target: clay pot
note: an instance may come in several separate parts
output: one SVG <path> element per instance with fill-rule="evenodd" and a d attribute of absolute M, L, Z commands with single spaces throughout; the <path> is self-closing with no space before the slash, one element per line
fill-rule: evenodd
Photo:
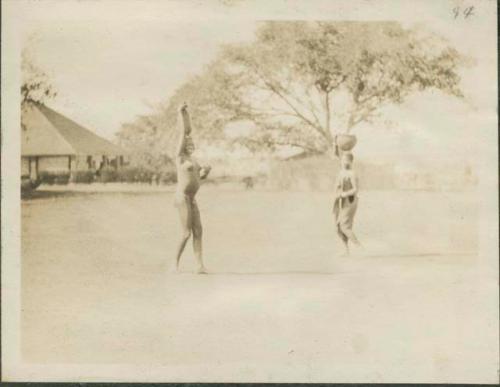
<path fill-rule="evenodd" d="M 349 151 L 356 145 L 357 141 L 357 140 L 356 136 L 347 134 L 341 134 L 336 137 L 336 141 L 339 148 L 343 151 Z"/>

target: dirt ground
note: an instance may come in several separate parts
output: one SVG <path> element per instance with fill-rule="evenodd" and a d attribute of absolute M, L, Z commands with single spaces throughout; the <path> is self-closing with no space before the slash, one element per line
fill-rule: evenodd
<path fill-rule="evenodd" d="M 183 258 L 181 275 L 165 274 L 172 263 L 179 233 L 177 212 L 170 192 L 48 195 L 22 202 L 22 354 L 24 361 L 43 364 L 120 364 L 180 367 L 196 381 L 212 381 L 218 369 L 226 368 L 227 381 L 341 381 L 358 374 L 360 381 L 440 382 L 494 380 L 497 373 L 491 374 L 498 351 L 494 306 L 490 301 L 492 281 L 486 278 L 476 255 L 478 239 L 476 198 L 473 193 L 362 192 L 355 230 L 368 251 L 364 257 L 338 258 L 340 247 L 333 228 L 329 193 L 289 192 L 236 192 L 203 186 L 198 199 L 204 225 L 204 246 L 208 275 L 194 275 L 195 263 L 190 244 Z M 171 381 L 184 379 L 174 372 Z"/>

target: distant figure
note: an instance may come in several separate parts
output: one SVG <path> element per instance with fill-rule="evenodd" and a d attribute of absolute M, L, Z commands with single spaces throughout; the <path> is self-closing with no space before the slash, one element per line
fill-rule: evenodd
<path fill-rule="evenodd" d="M 179 267 L 180 258 L 184 250 L 185 246 L 192 234 L 193 238 L 193 246 L 198 264 L 198 273 L 206 273 L 206 269 L 203 262 L 202 255 L 202 227 L 200 214 L 195 197 L 200 185 L 200 180 L 205 179 L 212 168 L 208 166 L 202 168 L 191 156 L 195 148 L 192 140 L 190 136 L 191 130 L 191 123 L 186 103 L 180 108 L 180 112 L 183 123 L 180 137 L 176 153 L 176 165 L 178 178 L 177 187 L 175 195 L 175 204 L 179 211 L 182 230 L 182 235 L 178 246 L 175 265 L 172 271 L 177 272 Z"/>
<path fill-rule="evenodd" d="M 254 180 L 251 176 L 247 176 L 242 179 L 244 180 L 242 180 L 245 186 L 245 189 L 250 190 L 248 189 L 253 189 L 254 185 Z"/>
<path fill-rule="evenodd" d="M 101 161 L 98 168 L 97 168 L 96 172 L 96 176 L 99 177 L 101 176 L 101 173 L 104 167 L 104 161 Z"/>
<path fill-rule="evenodd" d="M 357 246 L 361 245 L 352 230 L 353 222 L 358 204 L 358 180 L 353 167 L 353 155 L 349 152 L 336 153 L 340 155 L 341 168 L 335 186 L 335 196 L 333 208 L 337 232 L 345 247 L 345 256 L 349 256 L 349 240 Z"/>

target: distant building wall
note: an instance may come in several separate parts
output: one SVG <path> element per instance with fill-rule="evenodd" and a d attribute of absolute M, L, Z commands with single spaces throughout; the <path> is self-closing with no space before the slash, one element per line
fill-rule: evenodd
<path fill-rule="evenodd" d="M 273 188 L 283 189 L 328 190 L 333 190 L 336 179 L 340 169 L 340 165 L 339 161 L 325 156 L 315 156 L 302 159 L 296 159 L 280 161 L 273 161 L 268 176 L 268 185 Z M 355 167 L 359 180 L 360 189 L 390 189 L 394 188 L 394 168 L 388 165 L 375 165 L 363 163 L 362 161 L 355 161 Z"/>
<path fill-rule="evenodd" d="M 115 157 L 111 158 L 101 155 L 80 155 L 76 156 L 63 155 L 61 156 L 21 156 L 21 176 L 28 177 L 35 180 L 40 177 L 40 174 L 69 174 L 73 177 L 76 172 L 87 171 L 95 171 L 102 167 L 111 167 L 119 170 L 123 165 L 123 157 Z"/>
<path fill-rule="evenodd" d="M 376 164 L 368 163 L 362 160 L 355 160 L 354 166 L 358 175 L 360 189 L 389 190 L 393 189 L 424 190 L 464 190 L 469 189 L 477 185 L 477 176 L 474 168 L 457 165 L 439 165 L 432 168 L 399 168 L 394 165 L 387 164 Z M 325 156 L 314 156 L 308 158 L 279 161 L 275 160 L 270 163 L 270 170 L 267 176 L 267 185 L 271 188 L 283 189 L 332 190 L 340 168 L 340 162 Z"/>
<path fill-rule="evenodd" d="M 21 176 L 29 176 L 30 171 L 29 168 L 29 159 L 26 157 L 22 157 L 21 162 Z"/>
<path fill-rule="evenodd" d="M 433 170 L 412 168 L 414 169 L 398 169 L 395 181 L 396 188 L 403 189 L 426 190 L 466 190 L 477 186 L 478 181 L 476 172 L 471 166 L 451 166 L 436 168 Z"/>
<path fill-rule="evenodd" d="M 212 167 L 211 177 L 234 176 L 242 177 L 249 176 L 255 176 L 269 173 L 269 162 L 260 158 L 246 158 L 228 161 L 224 160 L 207 160 L 207 163 L 211 165 Z"/>
<path fill-rule="evenodd" d="M 43 156 L 38 158 L 38 172 L 49 172 L 54 173 L 69 172 L 69 156 Z"/>
<path fill-rule="evenodd" d="M 99 168 L 100 164 L 103 160 L 103 155 L 87 155 L 89 156 L 82 155 L 72 156 L 72 172 L 77 171 L 85 171 Z"/>

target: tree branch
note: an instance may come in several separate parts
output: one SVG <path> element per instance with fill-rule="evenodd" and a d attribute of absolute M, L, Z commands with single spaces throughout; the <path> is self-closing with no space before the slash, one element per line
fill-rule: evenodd
<path fill-rule="evenodd" d="M 272 145 L 285 146 L 292 146 L 300 148 L 310 153 L 316 154 L 320 154 L 321 150 L 311 146 L 297 142 L 293 141 L 280 140 L 272 138 L 267 140 L 267 143 Z M 245 137 L 244 142 L 258 144 L 259 146 L 262 142 L 257 139 L 246 138 Z"/>
<path fill-rule="evenodd" d="M 308 88 L 306 88 L 305 91 L 308 98 L 309 109 L 313 115 L 314 118 L 317 125 L 320 126 L 321 126 L 320 121 L 315 111 L 316 110 L 314 105 L 312 101 L 312 97 L 310 93 Z"/>
<path fill-rule="evenodd" d="M 299 118 L 313 128 L 319 133 L 328 141 L 330 141 L 325 131 L 321 127 L 317 125 L 302 114 L 300 112 L 274 85 L 263 77 L 255 66 L 252 66 L 258 76 L 267 87 L 271 91 L 275 94 L 293 110 L 295 114 L 295 116 Z"/>

